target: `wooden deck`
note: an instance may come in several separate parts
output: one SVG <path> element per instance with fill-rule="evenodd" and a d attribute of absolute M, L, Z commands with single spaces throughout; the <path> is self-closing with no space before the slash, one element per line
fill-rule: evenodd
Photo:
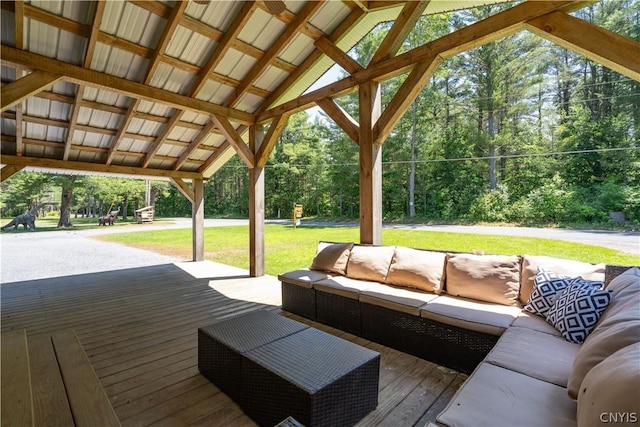
<path fill-rule="evenodd" d="M 255 425 L 229 398 L 199 374 L 197 367 L 197 328 L 221 319 L 257 309 L 273 310 L 382 353 L 378 408 L 361 421 L 361 426 L 423 426 L 434 419 L 467 376 L 423 360 L 281 311 L 279 283 L 275 277 L 249 278 L 244 271 L 214 263 L 204 262 L 164 265 L 5 284 L 1 285 L 1 331 L 26 328 L 28 342 L 57 331 L 74 330 L 84 349 L 122 425 L 127 426 L 163 425 L 168 426 L 204 425 L 211 426 L 248 426 Z"/>

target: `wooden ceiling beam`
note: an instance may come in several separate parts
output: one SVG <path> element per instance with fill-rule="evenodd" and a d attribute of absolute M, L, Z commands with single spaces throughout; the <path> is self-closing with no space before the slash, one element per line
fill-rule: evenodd
<path fill-rule="evenodd" d="M 66 80 L 81 83 L 104 90 L 122 94 L 133 98 L 137 98 L 173 107 L 179 109 L 183 109 L 206 115 L 215 114 L 221 114 L 235 121 L 248 124 L 253 123 L 253 115 L 245 112 L 217 105 L 204 101 L 158 88 L 131 81 L 123 78 L 72 65 L 68 63 L 17 49 L 3 44 L 0 48 L 0 60 L 4 64 L 20 65 L 30 69 L 42 70 L 52 73 L 61 73 Z"/>
<path fill-rule="evenodd" d="M 31 166 L 35 167 L 56 169 L 118 174 L 122 174 L 143 176 L 169 178 L 173 177 L 184 179 L 203 179 L 202 174 L 197 172 L 176 171 L 160 169 L 144 168 L 130 166 L 108 165 L 101 163 L 94 163 L 74 161 L 66 161 L 51 159 L 22 156 L 2 155 L 2 164 L 23 167 Z M 64 146 L 60 144 L 61 149 Z"/>
<path fill-rule="evenodd" d="M 23 169 L 24 168 L 20 166 L 10 165 L 4 165 L 0 170 L 0 182 L 3 182 L 10 177 L 16 173 Z"/>
<path fill-rule="evenodd" d="M 527 29 L 539 36 L 549 40 L 564 48 L 571 50 L 589 59 L 599 63 L 617 72 L 640 82 L 640 42 L 633 40 L 569 15 L 561 12 L 555 12 L 527 22 Z"/>
<path fill-rule="evenodd" d="M 330 117 L 334 120 L 334 122 L 357 144 L 359 144 L 359 125 L 357 121 L 330 98 L 325 98 L 317 101 L 317 105 Z"/>
<path fill-rule="evenodd" d="M 151 56 L 148 67 L 143 80 L 143 85 L 148 85 L 153 77 L 153 75 L 160 64 L 160 59 L 163 55 L 178 25 L 179 20 L 187 6 L 187 2 L 178 2 L 173 8 L 167 18 L 167 22 L 158 42 L 158 46 Z M 124 118 L 124 120 L 109 150 L 106 163 L 109 164 L 113 161 L 114 154 L 118 149 L 127 130 L 133 119 L 134 112 L 137 111 L 141 100 L 137 98 L 134 98 Z M 168 123 L 158 137 L 156 142 L 150 147 L 142 162 L 142 167 L 147 167 L 153 156 L 158 150 L 168 135 L 171 130 Z M 172 121 L 176 122 L 180 119 L 181 113 L 172 117 Z M 151 2 L 144 2 L 151 4 Z"/>
<path fill-rule="evenodd" d="M 431 1 L 410 1 L 405 3 L 402 10 L 373 56 L 370 63 L 375 64 L 383 60 L 392 58 L 396 55 L 410 32 L 414 28 L 415 24 Z"/>
<path fill-rule="evenodd" d="M 228 141 L 224 141 L 218 148 L 213 155 L 208 158 L 198 169 L 198 172 L 203 174 L 208 171 L 215 162 L 219 159 L 229 150 L 233 149 Z M 214 171 L 207 175 L 212 176 L 210 175 L 216 172 Z M 245 127 L 248 128 L 248 126 Z"/>
<path fill-rule="evenodd" d="M 266 164 L 270 155 L 274 148 L 280 135 L 286 126 L 288 121 L 289 115 L 281 115 L 274 118 L 255 156 L 255 167 L 260 168 L 264 167 Z"/>
<path fill-rule="evenodd" d="M 195 203 L 195 195 L 193 190 L 183 179 L 171 177 L 171 181 L 174 185 L 192 204 Z"/>
<path fill-rule="evenodd" d="M 15 47 L 19 49 L 23 49 L 24 41 L 24 2 L 16 2 L 14 9 L 15 25 Z M 21 156 L 24 150 L 23 141 L 23 103 L 18 103 L 15 107 L 16 115 L 15 113 L 16 129 L 15 133 L 16 135 L 16 155 Z M 15 71 L 16 73 L 16 79 L 19 79 L 25 75 L 21 67 L 16 67 Z"/>
<path fill-rule="evenodd" d="M 105 1 L 97 1 L 89 38 L 87 44 L 87 46 L 83 63 L 83 67 L 88 68 L 90 67 L 92 60 L 103 15 L 106 3 Z M 84 93 L 84 85 L 77 85 L 77 90 L 72 108 L 73 110 L 69 122 L 63 155 L 63 160 L 68 160 L 75 129 Z"/>
<path fill-rule="evenodd" d="M 233 40 L 235 40 L 250 18 L 255 8 L 255 4 L 250 2 L 244 2 L 234 20 L 225 34 L 222 35 L 217 47 L 207 61 L 204 67 L 200 71 L 189 92 L 189 97 L 195 97 L 205 85 L 211 73 L 213 72 L 229 49 Z M 172 131 L 173 127 L 183 115 L 185 111 L 177 111 L 170 122 L 165 128 L 164 132 L 158 137 L 158 141 L 151 147 L 148 154 L 145 158 L 143 165 L 146 167 L 170 132 Z M 201 135 L 195 140 L 204 141 L 209 133 L 201 132 Z M 185 160 L 177 162 L 181 167 Z"/>
<path fill-rule="evenodd" d="M 322 37 L 315 41 L 315 46 L 323 53 L 333 60 L 337 64 L 349 73 L 352 74 L 363 69 L 363 68 L 356 60 L 352 58 L 345 52 L 338 48 L 335 44 L 325 37 Z"/>
<path fill-rule="evenodd" d="M 525 2 L 480 21 L 395 57 L 373 64 L 351 76 L 317 90 L 309 93 L 265 111 L 259 113 L 256 122 L 262 122 L 281 114 L 308 108 L 322 98 L 340 96 L 355 90 L 355 86 L 374 80 L 385 80 L 407 72 L 417 63 L 438 56 L 446 58 L 465 51 L 499 39 L 519 31 L 525 28 L 525 22 L 569 6 L 574 5 L 574 1 L 547 1 L 543 2 Z"/>
<path fill-rule="evenodd" d="M 206 139 L 209 134 L 215 127 L 214 121 L 210 120 L 205 126 L 202 130 L 186 148 L 177 160 L 174 166 L 174 170 L 179 170 L 189 158 L 201 145 Z"/>
<path fill-rule="evenodd" d="M 174 114 L 170 119 L 158 136 L 156 137 L 151 145 L 147 150 L 143 161 L 141 166 L 144 168 L 148 167 L 151 161 L 167 138 L 172 131 L 174 127 L 182 116 L 182 114 Z"/>
<path fill-rule="evenodd" d="M 2 87 L 1 91 L 0 102 L 1 106 L 0 111 L 4 111 L 20 103 L 27 98 L 51 86 L 62 79 L 62 75 L 40 70 L 37 70 Z"/>
<path fill-rule="evenodd" d="M 318 1 L 312 1 L 305 4 L 298 14 L 274 43 L 273 45 L 257 63 L 253 66 L 240 85 L 227 101 L 226 106 L 234 106 L 242 97 L 253 84 L 262 74 L 276 57 L 279 52 L 298 34 L 299 30 L 316 11 L 322 6 L 322 2 Z"/>
<path fill-rule="evenodd" d="M 212 115 L 211 119 L 220 132 L 224 135 L 226 139 L 236 151 L 248 168 L 251 169 L 255 167 L 255 156 L 246 143 L 244 142 L 234 126 L 224 117 L 220 116 Z"/>
<path fill-rule="evenodd" d="M 298 67 L 294 72 L 290 74 L 259 108 L 257 112 L 260 115 L 270 107 L 279 101 L 279 100 L 291 86 L 306 74 L 308 70 L 314 66 L 322 57 L 323 53 L 320 49 L 316 48 Z M 352 12 L 327 38 L 332 43 L 337 44 L 348 31 L 359 23 L 365 16 L 365 12 L 358 8 Z"/>
<path fill-rule="evenodd" d="M 421 62 L 416 65 L 396 93 L 374 125 L 374 144 L 382 144 L 425 86 L 427 82 L 435 72 L 442 62 L 442 58 L 439 55 L 434 58 L 428 59 Z"/>

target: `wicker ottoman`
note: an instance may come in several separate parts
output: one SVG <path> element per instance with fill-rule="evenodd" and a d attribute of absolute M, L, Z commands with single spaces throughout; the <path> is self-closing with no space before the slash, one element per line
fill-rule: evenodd
<path fill-rule="evenodd" d="M 205 327 L 198 329 L 198 369 L 207 379 L 215 384 L 234 401 L 239 401 L 242 358 L 243 353 L 278 339 L 308 328 L 305 324 L 292 320 L 264 310 L 259 310 L 239 316 Z"/>
<path fill-rule="evenodd" d="M 324 426 L 352 426 L 377 406 L 380 354 L 313 328 L 309 328 L 246 352 L 243 358 L 241 395 L 239 403 L 247 415 L 261 425 L 275 425 L 284 418 L 291 416 L 307 427 Z"/>

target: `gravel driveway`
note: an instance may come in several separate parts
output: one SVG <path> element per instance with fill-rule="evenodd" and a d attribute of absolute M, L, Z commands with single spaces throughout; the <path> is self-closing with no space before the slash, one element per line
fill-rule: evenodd
<path fill-rule="evenodd" d="M 129 232 L 154 229 L 191 227 L 191 219 L 176 218 L 172 224 L 160 223 L 122 227 L 108 227 L 97 229 L 42 232 L 33 233 L 29 232 L 7 233 L 0 234 L 0 283 L 4 283 L 60 276 L 121 269 L 177 262 L 185 260 L 158 254 L 152 251 L 128 247 L 120 244 L 100 241 L 90 238 L 98 234 Z M 565 240 L 607 247 L 640 256 L 640 233 L 629 233 L 589 230 L 544 229 L 516 227 L 465 226 L 433 225 L 385 225 L 385 227 L 414 229 L 449 232 L 466 232 L 482 234 L 493 234 L 513 236 L 538 237 Z M 206 227 L 219 226 L 242 225 L 248 224 L 248 220 L 230 220 L 208 219 L 204 221 Z M 337 224 L 307 222 L 303 220 L 303 225 L 333 225 Z M 287 221 L 267 221 L 283 223 Z"/>

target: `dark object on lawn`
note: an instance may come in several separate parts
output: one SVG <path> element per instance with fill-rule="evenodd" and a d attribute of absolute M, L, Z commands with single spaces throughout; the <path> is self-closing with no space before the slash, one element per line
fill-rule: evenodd
<path fill-rule="evenodd" d="M 113 225 L 116 218 L 120 211 L 119 207 L 117 210 L 112 211 L 107 215 L 106 216 L 102 216 L 98 218 L 100 226 Z"/>

